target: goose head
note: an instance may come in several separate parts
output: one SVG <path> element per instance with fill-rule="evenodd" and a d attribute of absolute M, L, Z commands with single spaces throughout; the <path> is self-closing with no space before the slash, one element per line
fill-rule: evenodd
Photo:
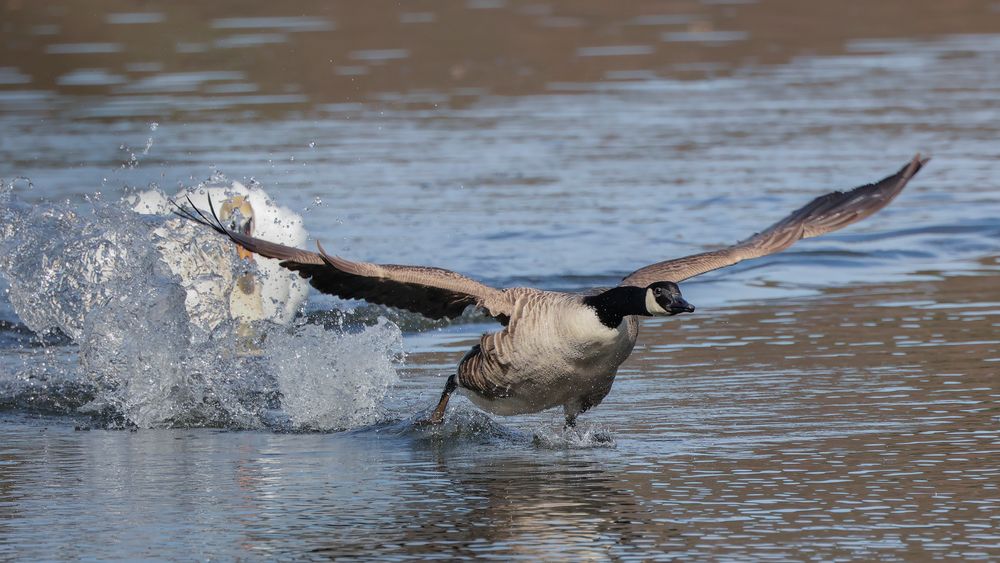
<path fill-rule="evenodd" d="M 649 316 L 671 316 L 682 313 L 695 311 L 695 307 L 684 299 L 677 284 L 669 281 L 661 281 L 648 285 L 645 292 L 645 309 Z"/>
<path fill-rule="evenodd" d="M 617 328 L 626 316 L 671 316 L 696 310 L 694 306 L 684 300 L 676 283 L 667 281 L 658 281 L 644 288 L 636 286 L 619 286 L 594 295 L 588 296 L 583 299 L 584 304 L 593 308 L 602 324 L 609 328 Z"/>
<path fill-rule="evenodd" d="M 247 197 L 240 195 L 228 198 L 223 203 L 220 210 L 219 217 L 225 226 L 230 230 L 248 236 L 253 236 L 254 224 L 254 211 Z M 237 245 L 237 251 L 240 258 L 252 260 L 252 253 L 241 246 Z"/>

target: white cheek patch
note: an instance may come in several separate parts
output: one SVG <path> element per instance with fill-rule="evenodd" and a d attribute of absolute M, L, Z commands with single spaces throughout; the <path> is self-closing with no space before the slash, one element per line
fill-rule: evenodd
<path fill-rule="evenodd" d="M 652 289 L 646 289 L 645 306 L 648 313 L 654 316 L 669 316 L 669 312 L 662 307 L 656 300 Z"/>

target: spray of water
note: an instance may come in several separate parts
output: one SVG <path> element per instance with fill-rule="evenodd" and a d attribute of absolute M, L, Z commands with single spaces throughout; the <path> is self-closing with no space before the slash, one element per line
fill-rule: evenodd
<path fill-rule="evenodd" d="M 380 318 L 375 325 L 356 333 L 341 332 L 331 336 L 328 331 L 317 325 L 304 325 L 292 331 L 275 331 L 270 334 L 266 343 L 269 371 L 276 376 L 282 407 L 295 427 L 315 429 L 348 428 L 370 424 L 382 416 L 381 406 L 385 391 L 397 382 L 395 366 L 401 358 L 402 335 L 397 326 Z"/>
<path fill-rule="evenodd" d="M 182 244 L 157 245 L 155 232 L 162 232 L 170 217 L 138 215 L 125 204 L 94 201 L 84 207 L 67 204 L 26 206 L 18 201 L 13 182 L 0 186 L 0 275 L 7 280 L 9 304 L 23 323 L 38 335 L 64 334 L 68 337 L 47 346 L 17 344 L 28 359 L 18 373 L 0 375 L 0 389 L 6 402 L 18 404 L 9 394 L 28 388 L 33 394 L 70 393 L 57 403 L 113 423 L 141 427 L 208 425 L 247 428 L 274 427 L 324 430 L 357 427 L 380 420 L 382 401 L 397 379 L 396 368 L 402 357 L 400 330 L 385 319 L 352 333 L 306 324 L 289 327 L 260 320 L 253 328 L 255 336 L 249 344 L 237 321 L 224 314 L 211 331 L 191 319 L 191 301 L 213 304 L 207 288 L 247 273 L 225 241 L 189 225 L 172 225 L 168 231 L 187 240 Z M 200 280 L 183 280 L 163 255 L 169 251 L 233 258 L 201 261 Z M 52 355 L 52 344 L 66 349 Z"/>

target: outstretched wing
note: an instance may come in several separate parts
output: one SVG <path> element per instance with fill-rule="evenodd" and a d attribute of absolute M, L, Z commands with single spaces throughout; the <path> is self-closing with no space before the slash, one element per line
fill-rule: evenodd
<path fill-rule="evenodd" d="M 220 221 L 209 198 L 210 215 L 200 211 L 189 201 L 190 209 L 176 204 L 178 215 L 206 226 L 226 236 L 235 243 L 256 254 L 279 260 L 282 267 L 297 272 L 319 291 L 347 299 L 361 299 L 374 303 L 412 311 L 433 319 L 454 318 L 460 315 L 467 306 L 476 305 L 495 318 L 504 319 L 510 316 L 510 306 L 501 291 L 449 270 L 429 267 L 377 264 L 351 261 L 327 254 L 319 244 L 317 253 L 270 242 L 229 230 Z"/>
<path fill-rule="evenodd" d="M 658 281 L 668 281 L 679 282 L 706 272 L 735 264 L 744 260 L 760 257 L 782 251 L 801 239 L 813 237 L 837 230 L 870 216 L 890 203 L 929 159 L 923 158 L 918 154 L 897 173 L 876 183 L 865 185 L 846 192 L 836 191 L 817 198 L 760 233 L 729 247 L 654 264 L 642 268 L 626 276 L 620 284 L 643 287 Z"/>

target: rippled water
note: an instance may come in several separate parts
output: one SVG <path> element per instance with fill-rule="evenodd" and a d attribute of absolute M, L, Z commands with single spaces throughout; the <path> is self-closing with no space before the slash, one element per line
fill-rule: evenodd
<path fill-rule="evenodd" d="M 1000 557 L 1000 185 L 996 176 L 1000 101 L 1000 10 L 992 2 L 843 4 L 773 2 L 676 2 L 666 6 L 475 1 L 447 6 L 302 4 L 301 11 L 174 5 L 146 12 L 122 1 L 86 11 L 72 3 L 7 3 L 0 61 L 0 272 L 7 291 L 0 301 L 0 558 L 39 559 L 486 557 L 534 559 L 989 560 Z M 891 173 L 917 151 L 933 155 L 931 163 L 888 209 L 850 229 L 684 284 L 696 315 L 643 323 L 638 345 L 606 401 L 567 434 L 557 411 L 513 418 L 489 417 L 458 397 L 442 429 L 413 424 L 435 401 L 456 361 L 491 325 L 471 314 L 449 324 L 315 295 L 291 328 L 270 328 L 259 354 L 235 355 L 231 326 L 206 336 L 188 325 L 177 288 L 147 237 L 164 219 L 137 217 L 118 199 L 151 186 L 169 194 L 208 180 L 258 182 L 277 202 L 302 212 L 310 234 L 344 257 L 450 267 L 493 284 L 575 289 L 610 284 L 639 265 L 738 241 L 823 191 L 853 187 Z M 102 257 L 116 268 L 93 272 Z"/>

